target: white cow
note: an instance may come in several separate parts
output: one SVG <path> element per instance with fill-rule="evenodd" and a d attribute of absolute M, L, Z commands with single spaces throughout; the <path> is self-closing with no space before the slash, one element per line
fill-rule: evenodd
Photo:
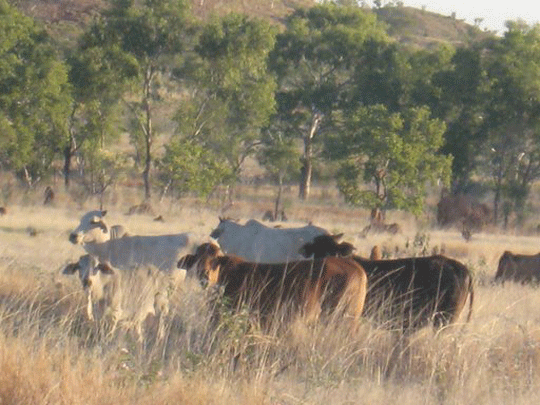
<path fill-rule="evenodd" d="M 86 312 L 88 319 L 92 321 L 103 318 L 105 310 L 116 322 L 121 316 L 119 294 L 118 277 L 110 267 L 100 263 L 98 259 L 88 254 L 80 257 L 78 261 L 67 265 L 64 269 L 62 273 L 66 275 L 72 275 L 78 272 L 81 283 L 86 294 L 87 301 Z"/>
<path fill-rule="evenodd" d="M 217 240 L 224 253 L 238 256 L 250 262 L 269 263 L 283 263 L 291 261 L 306 260 L 299 252 L 300 248 L 305 244 L 312 241 L 314 237 L 321 235 L 329 235 L 328 231 L 322 228 L 311 225 L 294 228 L 270 228 L 253 219 L 247 221 L 245 225 L 241 225 L 232 220 L 219 218 L 220 222 L 217 228 L 212 231 L 210 236 Z"/>
<path fill-rule="evenodd" d="M 163 338 L 163 322 L 162 317 L 168 315 L 168 279 L 163 272 L 150 268 L 131 270 L 122 270 L 111 267 L 108 263 L 102 262 L 91 255 L 87 254 L 80 257 L 77 262 L 68 264 L 62 272 L 66 275 L 73 275 L 77 271 L 86 296 L 86 313 L 89 320 L 98 322 L 111 321 L 111 332 L 115 330 L 118 323 L 130 329 L 134 329 L 140 341 L 143 336 L 143 324 L 149 316 L 156 318 L 158 322 L 157 333 L 158 338 Z"/>
<path fill-rule="evenodd" d="M 81 219 L 79 226 L 70 234 L 69 239 L 73 244 L 79 244 L 83 246 L 86 252 L 96 257 L 102 262 L 110 263 L 112 267 L 122 269 L 153 266 L 161 270 L 168 272 L 174 271 L 179 257 L 192 252 L 202 241 L 193 241 L 193 236 L 188 233 L 150 236 L 131 235 L 125 234 L 119 238 L 112 238 L 111 229 L 103 218 L 107 211 L 92 211 L 85 214 Z"/>
<path fill-rule="evenodd" d="M 99 243 L 129 235 L 123 225 L 117 225 L 109 226 L 103 218 L 107 215 L 107 210 L 94 210 L 83 215 L 77 228 L 70 233 L 69 241 L 74 244 L 80 244 L 84 246 L 88 243 Z"/>

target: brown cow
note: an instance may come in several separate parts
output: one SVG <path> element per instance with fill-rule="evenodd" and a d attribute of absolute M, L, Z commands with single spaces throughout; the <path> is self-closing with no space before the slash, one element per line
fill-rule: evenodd
<path fill-rule="evenodd" d="M 300 261 L 283 264 L 265 264 L 248 262 L 238 257 L 223 255 L 219 247 L 212 243 L 204 243 L 198 247 L 194 255 L 186 255 L 178 262 L 178 266 L 187 269 L 188 274 L 195 273 L 202 283 L 207 281 L 209 285 L 218 285 L 223 287 L 224 296 L 228 298 L 232 307 L 238 309 L 242 304 L 246 304 L 254 311 L 259 313 L 262 324 L 268 326 L 276 310 L 282 310 L 286 320 L 293 314 L 302 314 L 306 320 L 317 320 L 322 309 L 332 312 L 338 308 L 353 318 L 356 324 L 362 313 L 367 289 L 367 278 L 364 270 L 353 259 L 334 257 L 311 261 Z"/>
<path fill-rule="evenodd" d="M 388 260 L 371 260 L 357 256 L 352 257 L 366 270 L 369 287 L 366 298 L 366 313 L 381 321 L 388 322 L 394 327 L 399 327 L 406 331 L 413 331 L 430 324 L 438 328 L 456 322 L 470 295 L 468 321 L 471 316 L 474 296 L 472 276 L 467 267 L 459 262 L 441 255 L 428 256 L 430 257 L 407 258 Z M 300 253 L 306 257 L 319 258 L 340 255 L 344 252 L 351 252 L 354 248 L 348 242 L 338 243 L 335 238 L 323 235 L 314 238 L 313 242 L 305 244 Z"/>
<path fill-rule="evenodd" d="M 490 208 L 486 204 L 480 203 L 471 197 L 461 194 L 454 195 L 443 195 L 437 206 L 437 221 L 440 227 L 446 227 L 455 224 L 460 224 L 465 231 L 470 236 L 470 232 L 481 230 L 484 226 L 488 224 L 492 217 L 492 213 Z"/>
<path fill-rule="evenodd" d="M 512 281 L 526 283 L 536 282 L 540 281 L 540 254 L 530 255 L 514 254 L 508 251 L 505 251 L 500 258 L 497 272 L 495 276 L 495 281 Z"/>

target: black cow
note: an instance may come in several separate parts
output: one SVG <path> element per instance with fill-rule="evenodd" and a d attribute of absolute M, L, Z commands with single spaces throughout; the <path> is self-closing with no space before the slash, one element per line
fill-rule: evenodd
<path fill-rule="evenodd" d="M 496 281 L 511 281 L 523 283 L 538 283 L 540 280 L 540 254 L 531 255 L 515 254 L 509 251 L 505 251 L 501 256 L 499 261 L 498 268 L 495 278 Z"/>
<path fill-rule="evenodd" d="M 372 260 L 355 255 L 353 257 L 366 271 L 368 278 L 368 291 L 366 299 L 365 314 L 392 327 L 401 328 L 405 331 L 413 331 L 430 324 L 439 328 L 457 321 L 466 303 L 468 297 L 470 296 L 467 322 L 471 316 L 474 296 L 472 275 L 466 266 L 457 261 L 441 255 L 425 257 L 405 258 L 389 260 Z M 339 243 L 333 236 L 321 235 L 301 248 L 300 253 L 306 257 L 320 258 L 328 256 L 350 255 L 355 248 L 348 242 Z"/>

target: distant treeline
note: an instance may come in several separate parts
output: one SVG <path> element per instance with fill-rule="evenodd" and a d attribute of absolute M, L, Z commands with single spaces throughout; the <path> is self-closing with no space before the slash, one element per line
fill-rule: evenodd
<path fill-rule="evenodd" d="M 13 173 L 29 188 L 61 169 L 66 189 L 74 182 L 93 193 L 103 194 L 111 184 L 142 174 L 145 200 L 158 192 L 180 197 L 188 193 L 207 197 L 220 186 L 233 186 L 238 180 L 247 158 L 255 158 L 278 187 L 278 200 L 285 182 L 299 182 L 299 198 L 308 199 L 313 178 L 322 174 L 334 178 L 347 203 L 369 208 L 398 209 L 422 213 L 428 184 L 439 184 L 455 192 L 464 192 L 474 183 L 491 192 L 495 220 L 512 212 L 522 219 L 532 186 L 540 175 L 540 27 L 510 22 L 504 37 L 492 37 L 456 48 L 444 42 L 437 49 L 422 49 L 401 44 L 388 35 L 387 26 L 372 13 L 349 2 L 324 2 L 309 8 L 299 8 L 285 18 L 283 28 L 247 15 L 232 13 L 202 22 L 193 17 L 188 0 L 111 1 L 70 47 L 48 34 L 44 27 L 4 0 L 0 0 L 0 170 Z"/>

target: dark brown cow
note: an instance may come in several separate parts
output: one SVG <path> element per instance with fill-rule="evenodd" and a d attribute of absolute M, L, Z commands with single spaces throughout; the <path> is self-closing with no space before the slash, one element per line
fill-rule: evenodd
<path fill-rule="evenodd" d="M 540 253 L 533 255 L 514 254 L 508 251 L 505 251 L 500 258 L 497 272 L 495 276 L 495 281 L 512 281 L 524 283 L 539 282 L 540 280 Z"/>
<path fill-rule="evenodd" d="M 459 223 L 468 232 L 480 230 L 491 221 L 492 215 L 491 209 L 485 204 L 478 202 L 472 197 L 460 194 L 454 195 L 443 195 L 437 206 L 437 221 L 440 226 L 444 227 Z"/>
<path fill-rule="evenodd" d="M 264 264 L 247 262 L 236 256 L 221 255 L 220 247 L 212 243 L 206 243 L 199 246 L 194 255 L 187 255 L 180 259 L 177 266 L 187 269 L 189 274 L 194 272 L 201 282 L 208 281 L 209 285 L 223 286 L 224 296 L 228 298 L 233 308 L 238 308 L 245 303 L 254 311 L 259 313 L 263 325 L 268 325 L 276 310 L 282 310 L 286 320 L 293 314 L 302 314 L 308 321 L 317 319 L 322 309 L 331 313 L 339 308 L 352 317 L 356 323 L 362 314 L 367 288 L 367 277 L 365 271 L 353 259 L 333 257 L 311 261 L 290 262 L 286 264 Z"/>
<path fill-rule="evenodd" d="M 352 256 L 367 272 L 369 288 L 366 299 L 366 314 L 384 322 L 388 322 L 390 326 L 412 331 L 431 324 L 438 328 L 457 321 L 470 294 L 470 304 L 467 322 L 471 316 L 474 296 L 472 277 L 467 267 L 457 261 L 441 255 L 436 255 L 428 257 L 408 258 L 389 260 L 372 260 L 356 256 Z M 312 243 L 307 243 L 300 251 L 304 256 L 317 258 L 340 255 L 344 252 L 352 252 L 353 246 L 347 242 L 339 243 L 334 238 L 323 235 L 315 238 Z"/>

